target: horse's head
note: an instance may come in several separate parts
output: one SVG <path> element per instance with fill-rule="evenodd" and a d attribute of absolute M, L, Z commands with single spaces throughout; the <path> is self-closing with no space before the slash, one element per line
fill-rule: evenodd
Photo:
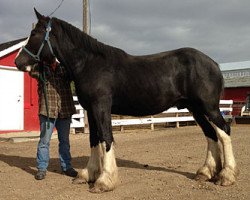
<path fill-rule="evenodd" d="M 52 48 L 53 35 L 51 33 L 51 19 L 42 15 L 35 9 L 34 8 L 38 21 L 34 29 L 32 30 L 30 35 L 27 41 L 26 45 L 21 48 L 15 60 L 15 63 L 18 69 L 24 71 L 30 71 L 33 65 L 41 61 L 43 61 L 47 63 L 51 63 L 54 62 L 55 57 Z"/>

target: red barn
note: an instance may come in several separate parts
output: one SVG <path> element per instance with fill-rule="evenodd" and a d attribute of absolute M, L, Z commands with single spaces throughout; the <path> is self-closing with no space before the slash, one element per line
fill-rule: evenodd
<path fill-rule="evenodd" d="M 247 96 L 250 92 L 250 61 L 246 61 L 242 62 L 236 62 L 219 64 L 225 81 L 225 86 L 223 99 L 229 99 L 234 101 L 233 110 L 233 114 L 234 116 L 238 116 L 240 115 L 242 106 L 245 104 Z"/>
<path fill-rule="evenodd" d="M 8 42 L 0 45 L 0 92 L 1 96 L 0 99 L 0 133 L 6 132 L 19 131 L 30 131 L 39 130 L 38 111 L 37 81 L 33 79 L 26 73 L 21 72 L 16 69 L 14 62 L 16 56 L 19 50 L 24 44 L 25 38 L 19 40 Z"/>

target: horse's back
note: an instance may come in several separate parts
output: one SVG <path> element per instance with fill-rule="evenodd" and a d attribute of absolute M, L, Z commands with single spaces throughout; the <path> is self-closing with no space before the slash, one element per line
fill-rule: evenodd
<path fill-rule="evenodd" d="M 218 65 L 210 58 L 201 52 L 191 48 L 184 48 L 145 56 L 130 56 L 121 63 L 117 71 L 116 78 L 115 91 L 113 95 L 113 111 L 118 114 L 122 114 L 122 112 L 127 112 L 124 114 L 137 115 L 143 115 L 159 113 L 172 106 L 182 104 L 181 107 L 185 107 L 185 102 L 192 101 L 202 101 L 212 95 L 218 101 L 222 88 L 223 80 Z"/>

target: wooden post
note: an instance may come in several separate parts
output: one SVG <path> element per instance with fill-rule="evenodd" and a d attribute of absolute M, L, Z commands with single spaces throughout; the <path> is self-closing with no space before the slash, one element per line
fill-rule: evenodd
<path fill-rule="evenodd" d="M 76 134 L 75 128 L 70 128 L 70 134 Z"/>
<path fill-rule="evenodd" d="M 84 33 L 89 34 L 89 8 L 88 10 L 89 6 L 89 0 L 83 0 L 83 32 L 86 32 Z"/>
<path fill-rule="evenodd" d="M 124 126 L 122 124 L 120 127 L 120 130 L 123 134 L 124 132 Z M 121 119 L 125 118 L 121 115 L 118 117 Z"/>
<path fill-rule="evenodd" d="M 151 123 L 151 130 L 154 131 L 154 123 Z M 153 116 L 150 117 L 153 119 Z"/>
<path fill-rule="evenodd" d="M 89 3 L 89 0 L 83 0 L 83 32 L 86 32 L 84 33 L 89 34 L 89 9 L 88 11 L 89 5 L 88 7 Z M 84 133 L 90 133 L 89 129 L 89 125 L 88 121 L 87 112 L 88 111 L 84 110 Z"/>
<path fill-rule="evenodd" d="M 176 124 L 176 128 L 179 128 L 179 121 L 177 121 Z M 176 117 L 179 117 L 179 115 L 180 114 L 176 113 Z"/>

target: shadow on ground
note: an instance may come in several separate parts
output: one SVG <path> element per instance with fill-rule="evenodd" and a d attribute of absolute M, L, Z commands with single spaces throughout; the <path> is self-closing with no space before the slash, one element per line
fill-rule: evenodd
<path fill-rule="evenodd" d="M 10 166 L 19 168 L 28 173 L 32 175 L 35 175 L 36 171 L 36 159 L 32 157 L 24 157 L 9 155 L 4 154 L 0 154 L 0 161 L 4 162 Z M 194 179 L 195 175 L 194 173 L 187 172 L 183 172 L 173 168 L 170 168 L 160 167 L 142 164 L 138 162 L 134 161 L 116 158 L 118 167 L 131 168 L 146 170 L 150 170 L 161 171 L 169 173 L 179 174 L 188 178 L 189 179 Z M 76 157 L 72 158 L 72 164 L 74 168 L 78 169 L 82 169 L 86 165 L 89 158 L 88 156 L 85 156 L 81 157 Z M 58 158 L 51 158 L 49 164 L 48 171 L 55 173 L 61 173 L 60 167 L 59 160 Z"/>

